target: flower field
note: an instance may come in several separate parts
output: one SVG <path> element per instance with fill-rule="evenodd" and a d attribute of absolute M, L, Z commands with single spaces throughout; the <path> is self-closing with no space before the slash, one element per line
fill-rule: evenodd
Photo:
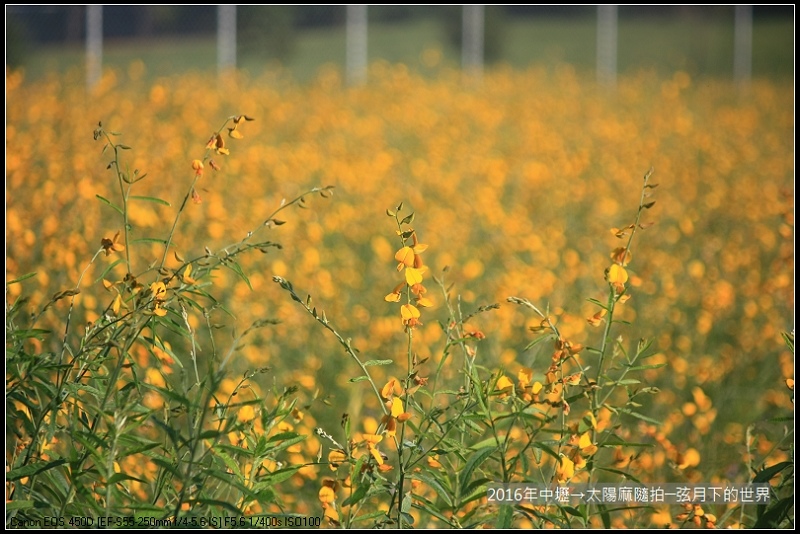
<path fill-rule="evenodd" d="M 103 359 L 36 371 L 70 378 L 69 399 L 29 426 L 43 400 L 7 400 L 7 465 L 12 469 L 70 459 L 39 474 L 22 470 L 7 483 L 7 502 L 63 499 L 62 514 L 81 499 L 126 514 L 176 509 L 173 518 L 208 503 L 155 452 L 126 444 L 122 429 L 155 443 L 182 442 L 151 420 L 172 421 L 183 435 L 175 407 L 202 382 L 203 369 L 215 369 L 217 396 L 239 401 L 221 441 L 238 450 L 216 458 L 243 482 L 214 496 L 244 515 L 287 513 L 324 517 L 323 525 L 350 525 L 359 510 L 369 527 L 377 512 L 420 526 L 565 526 L 543 512 L 492 508 L 483 495 L 435 500 L 447 485 L 435 472 L 473 467 L 485 482 L 523 482 L 537 464 L 560 482 L 629 474 L 644 482 L 746 483 L 765 467 L 792 460 L 794 356 L 781 335 L 794 329 L 794 89 L 790 82 L 755 80 L 745 94 L 727 82 L 691 79 L 684 71 L 665 79 L 648 72 L 620 79 L 615 93 L 604 92 L 570 67 L 489 70 L 481 84 L 467 83 L 454 70 L 423 78 L 401 65 L 375 63 L 366 86 L 347 89 L 338 70 L 323 70 L 311 85 L 299 85 L 275 73 L 256 78 L 233 74 L 224 81 L 193 73 L 149 82 L 141 62 L 123 71 L 107 71 L 94 93 L 87 95 L 78 72 L 34 83 L 7 72 L 6 171 L 6 280 L 36 275 L 7 286 L 7 339 L 11 304 L 27 298 L 17 323 L 41 329 L 18 343 L 29 354 L 56 355 L 62 364 L 91 344 L 96 332 L 142 310 L 138 295 L 151 294 L 140 324 L 106 347 L 125 364 Z M 525 467 L 510 460 L 514 446 L 472 462 L 457 451 L 431 410 L 450 410 L 480 382 L 488 383 L 480 409 L 518 415 L 551 395 L 545 418 L 561 430 Z M 643 511 L 611 514 L 612 526 L 753 525 L 755 512 L 732 507 L 688 512 L 681 507 L 654 506 Z M 473 439 L 534 436 L 529 426 L 488 417 L 458 430 Z M 65 494 L 22 497 L 37 477 L 79 467 L 91 472 L 82 485 L 64 474 Z M 623 369 L 641 340 L 650 340 L 635 381 L 608 382 L 613 391 L 601 404 L 594 382 Z M 81 457 L 97 445 L 69 431 L 88 412 L 85 429 L 118 428 L 111 455 Z M 99 402 L 83 398 L 100 385 L 132 395 L 142 411 L 124 421 L 118 392 Z M 374 462 L 373 485 L 355 500 L 356 473 Z M 244 450 L 268 450 L 264 436 L 284 441 L 285 447 L 245 460 Z M 566 521 L 572 527 L 604 523 L 600 513 Z M 7 391 L 15 391 L 29 374 L 7 371 Z M 551 359 L 552 343 L 531 343 L 550 332 L 565 360 Z M 170 472 L 180 496 L 157 489 Z M 399 491 L 373 492 L 385 479 L 401 486 Z M 201 455 L 193 448 L 178 464 Z M 569 386 L 583 389 L 568 399 Z"/>

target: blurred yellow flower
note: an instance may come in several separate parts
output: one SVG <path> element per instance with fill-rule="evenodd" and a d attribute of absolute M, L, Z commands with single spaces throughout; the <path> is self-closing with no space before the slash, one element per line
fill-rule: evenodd
<path fill-rule="evenodd" d="M 198 159 L 196 159 L 192 161 L 192 167 L 195 171 L 196 176 L 202 176 L 204 167 L 204 165 L 202 161 Z"/>

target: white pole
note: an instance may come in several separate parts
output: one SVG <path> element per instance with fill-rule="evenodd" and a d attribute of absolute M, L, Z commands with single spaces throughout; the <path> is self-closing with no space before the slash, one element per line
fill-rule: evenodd
<path fill-rule="evenodd" d="M 236 5 L 218 5 L 218 30 L 217 41 L 218 73 L 221 75 L 228 71 L 236 68 L 237 42 L 236 24 L 237 10 Z"/>
<path fill-rule="evenodd" d="M 612 90 L 616 87 L 617 71 L 617 51 L 618 33 L 617 29 L 618 11 L 617 5 L 598 5 L 598 12 L 597 37 L 597 80 L 600 85 Z"/>
<path fill-rule="evenodd" d="M 347 5 L 346 18 L 346 76 L 347 82 L 350 86 L 363 84 L 366 78 L 368 47 L 367 42 L 367 5 Z"/>
<path fill-rule="evenodd" d="M 736 5 L 735 10 L 734 49 L 734 80 L 741 89 L 747 89 L 750 83 L 752 71 L 752 5 Z"/>
<path fill-rule="evenodd" d="M 462 51 L 462 68 L 466 76 L 478 82 L 482 79 L 483 71 L 483 59 L 485 14 L 483 5 L 464 5 L 463 12 Z"/>
<path fill-rule="evenodd" d="M 91 90 L 100 80 L 102 67 L 103 27 L 102 5 L 88 5 L 86 17 L 86 39 L 87 73 L 87 88 Z"/>

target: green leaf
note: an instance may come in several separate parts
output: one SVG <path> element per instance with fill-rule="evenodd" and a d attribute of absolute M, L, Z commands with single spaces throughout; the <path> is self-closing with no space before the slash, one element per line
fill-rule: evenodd
<path fill-rule="evenodd" d="M 415 214 L 413 211 L 412 213 L 405 217 L 401 220 L 401 224 L 409 224 L 412 222 L 413 222 Z"/>
<path fill-rule="evenodd" d="M 369 360 L 365 362 L 364 361 L 364 366 L 378 366 L 389 365 L 393 363 L 393 360 L 389 359 L 384 359 L 386 360 Z"/>
<path fill-rule="evenodd" d="M 39 462 L 14 469 L 6 473 L 6 480 L 11 481 L 18 480 L 25 477 L 36 475 L 64 464 L 68 462 L 66 459 L 59 459 L 49 462 Z"/>
<path fill-rule="evenodd" d="M 657 369 L 663 367 L 667 365 L 666 363 L 659 363 L 661 364 L 642 365 L 638 366 L 634 366 L 628 367 L 629 372 L 630 371 L 636 371 L 652 369 Z"/>
<path fill-rule="evenodd" d="M 663 423 L 654 419 L 638 413 L 639 412 L 626 411 L 625 413 L 639 419 L 659 426 Z"/>
<path fill-rule="evenodd" d="M 235 262 L 228 263 L 223 264 L 234 272 L 247 284 L 248 287 L 252 292 L 253 288 L 249 279 L 244 272 L 239 264 Z"/>
<path fill-rule="evenodd" d="M 117 206 L 107 199 L 101 196 L 96 194 L 95 196 L 104 203 L 112 208 L 118 212 L 119 214 L 124 216 L 123 210 Z"/>
<path fill-rule="evenodd" d="M 130 240 L 130 244 L 147 243 L 156 243 L 164 245 L 166 245 L 166 241 L 162 239 L 145 237 L 141 237 L 143 238 L 138 238 L 131 241 Z"/>
<path fill-rule="evenodd" d="M 764 483 L 769 481 L 777 474 L 781 471 L 785 469 L 793 467 L 793 463 L 788 461 L 784 461 L 773 465 L 762 470 L 757 473 L 753 480 L 754 483 Z"/>
<path fill-rule="evenodd" d="M 126 260 L 119 258 L 117 260 L 107 266 L 100 275 L 94 282 L 96 284 L 105 278 L 107 274 L 115 268 L 118 264 L 122 263 Z"/>
<path fill-rule="evenodd" d="M 370 486 L 368 483 L 361 483 L 356 489 L 351 496 L 344 500 L 342 503 L 343 506 L 348 506 L 356 504 L 364 498 L 367 494 L 368 490 Z"/>
<path fill-rule="evenodd" d="M 448 491 L 440 481 L 435 477 L 423 472 L 413 474 L 413 478 L 422 481 L 433 489 L 434 489 L 438 497 L 444 500 L 449 508 L 453 508 L 453 503 L 451 497 L 451 491 Z"/>
<path fill-rule="evenodd" d="M 753 526 L 753 529 L 759 529 L 776 528 L 780 526 L 786 518 L 788 519 L 789 512 L 794 505 L 794 496 L 790 496 L 779 500 L 774 503 L 769 505 Z"/>
<path fill-rule="evenodd" d="M 409 492 L 402 498 L 401 509 L 402 513 L 406 514 L 411 511 L 412 503 L 412 499 L 411 492 Z"/>
<path fill-rule="evenodd" d="M 640 380 L 634 379 L 623 379 L 612 383 L 609 385 L 621 385 L 619 386 L 631 385 L 640 384 L 641 382 Z"/>
<path fill-rule="evenodd" d="M 278 470 L 268 474 L 265 478 L 269 484 L 277 484 L 282 482 L 290 478 L 295 475 L 298 470 L 302 467 L 298 465 Z"/>
<path fill-rule="evenodd" d="M 147 196 L 131 195 L 128 199 L 134 200 L 138 200 L 155 203 L 171 207 L 171 204 L 167 201 L 159 198 Z"/>
<path fill-rule="evenodd" d="M 16 279 L 10 281 L 6 283 L 7 286 L 21 282 L 37 275 L 37 272 L 32 272 L 24 275 Z M 24 501 L 19 501 L 22 502 Z"/>
<path fill-rule="evenodd" d="M 413 507 L 417 509 L 423 510 L 442 521 L 446 524 L 452 525 L 452 520 L 448 518 L 441 513 L 436 506 L 435 506 L 422 496 L 418 495 L 415 496 L 416 502 L 413 503 Z"/>
<path fill-rule="evenodd" d="M 233 458 L 226 453 L 218 449 L 211 449 L 213 453 L 221 459 L 225 464 L 227 468 L 239 478 L 244 478 L 238 464 Z"/>
<path fill-rule="evenodd" d="M 513 515 L 513 509 L 512 505 L 508 504 L 502 504 L 498 513 L 498 519 L 496 524 L 496 528 L 505 530 L 511 528 Z"/>
<path fill-rule="evenodd" d="M 6 502 L 5 508 L 7 512 L 15 510 L 22 510 L 32 508 L 34 505 L 34 501 L 26 500 L 18 500 L 14 501 Z"/>
<path fill-rule="evenodd" d="M 611 527 L 610 515 L 605 505 L 601 504 L 602 505 L 598 505 L 598 510 L 599 508 L 601 518 L 605 529 L 610 529 Z"/>
<path fill-rule="evenodd" d="M 643 484 L 638 478 L 627 472 L 618 469 L 603 467 L 595 467 L 599 470 L 615 474 L 622 476 L 625 479 L 630 480 L 639 484 Z"/>
<path fill-rule="evenodd" d="M 350 377 L 349 382 L 355 383 L 367 380 L 370 378 L 366 376 L 362 376 L 351 378 Z"/>
<path fill-rule="evenodd" d="M 477 450 L 469 459 L 461 471 L 461 493 L 466 495 L 473 471 L 478 467 L 492 454 L 498 449 L 496 446 L 492 447 L 490 446 Z"/>
<path fill-rule="evenodd" d="M 131 480 L 139 482 L 143 484 L 147 484 L 147 481 L 139 478 L 134 477 L 125 473 L 116 473 L 109 478 L 107 484 L 112 485 L 116 484 L 119 482 L 127 480 Z"/>

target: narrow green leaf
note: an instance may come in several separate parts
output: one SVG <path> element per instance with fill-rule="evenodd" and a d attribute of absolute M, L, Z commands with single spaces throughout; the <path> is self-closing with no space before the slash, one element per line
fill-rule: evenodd
<path fill-rule="evenodd" d="M 117 206 L 107 199 L 101 196 L 96 194 L 95 196 L 104 203 L 112 208 L 117 211 L 120 215 L 124 215 L 122 209 Z"/>
<path fill-rule="evenodd" d="M 508 504 L 502 504 L 498 513 L 498 519 L 496 524 L 496 528 L 505 530 L 511 528 L 513 515 L 513 509 L 512 505 Z"/>
<path fill-rule="evenodd" d="M 793 468 L 793 463 L 788 461 L 784 461 L 773 465 L 762 470 L 757 473 L 753 480 L 754 483 L 764 483 L 769 481 L 777 474 L 781 471 L 788 468 L 790 469 Z"/>
<path fill-rule="evenodd" d="M 32 508 L 34 505 L 34 501 L 26 500 L 16 500 L 14 501 L 6 502 L 5 508 L 7 512 L 15 510 L 22 510 Z"/>
<path fill-rule="evenodd" d="M 627 414 L 639 419 L 659 426 L 663 423 L 654 419 L 638 413 L 639 412 L 626 411 Z"/>
<path fill-rule="evenodd" d="M 370 378 L 366 376 L 362 376 L 351 378 L 350 377 L 349 382 L 355 383 L 367 380 Z"/>
<path fill-rule="evenodd" d="M 384 359 L 386 360 L 369 360 L 365 362 L 364 361 L 364 366 L 378 366 L 389 365 L 393 363 L 393 360 L 389 359 Z"/>
<path fill-rule="evenodd" d="M 143 238 L 138 238 L 131 241 L 130 242 L 131 244 L 146 243 L 155 243 L 159 244 L 166 245 L 166 241 L 162 239 L 145 237 L 141 237 Z"/>
<path fill-rule="evenodd" d="M 636 371 L 661 368 L 667 365 L 666 363 L 659 363 L 661 364 L 642 365 L 638 366 L 634 366 L 628 367 L 629 372 L 630 371 Z"/>
<path fill-rule="evenodd" d="M 39 462 L 14 469 L 6 473 L 6 481 L 14 481 L 22 478 L 36 475 L 67 463 L 67 459 L 59 459 L 49 462 Z"/>
<path fill-rule="evenodd" d="M 466 495 L 473 471 L 478 467 L 492 454 L 497 450 L 496 446 L 490 446 L 478 450 L 471 456 L 464 467 L 461 472 L 461 493 Z"/>
<path fill-rule="evenodd" d="M 249 279 L 244 272 L 239 264 L 235 262 L 228 263 L 223 264 L 234 272 L 247 284 L 248 287 L 252 292 L 253 288 Z"/>
<path fill-rule="evenodd" d="M 759 510 L 764 510 L 764 511 L 753 526 L 753 529 L 779 528 L 784 521 L 789 519 L 789 512 L 794 505 L 794 496 L 790 496 L 779 500 L 775 503 L 771 503 L 768 507 L 764 506 L 759 506 Z"/>
<path fill-rule="evenodd" d="M 171 204 L 167 201 L 159 198 L 147 196 L 131 195 L 128 199 L 134 200 L 138 200 L 155 203 L 171 207 Z"/>
<path fill-rule="evenodd" d="M 438 497 L 444 500 L 449 508 L 453 508 L 453 503 L 450 496 L 452 492 L 447 490 L 442 483 L 435 477 L 423 472 L 413 474 L 413 478 L 421 481 L 434 489 Z"/>
<path fill-rule="evenodd" d="M 6 283 L 7 286 L 21 282 L 37 275 L 37 272 L 32 272 L 24 275 L 16 279 L 10 281 Z M 19 501 L 22 502 L 24 501 Z"/>
<path fill-rule="evenodd" d="M 361 483 L 356 489 L 351 496 L 350 496 L 342 502 L 342 506 L 348 506 L 356 504 L 364 498 L 367 494 L 368 490 L 370 486 L 368 483 Z"/>

